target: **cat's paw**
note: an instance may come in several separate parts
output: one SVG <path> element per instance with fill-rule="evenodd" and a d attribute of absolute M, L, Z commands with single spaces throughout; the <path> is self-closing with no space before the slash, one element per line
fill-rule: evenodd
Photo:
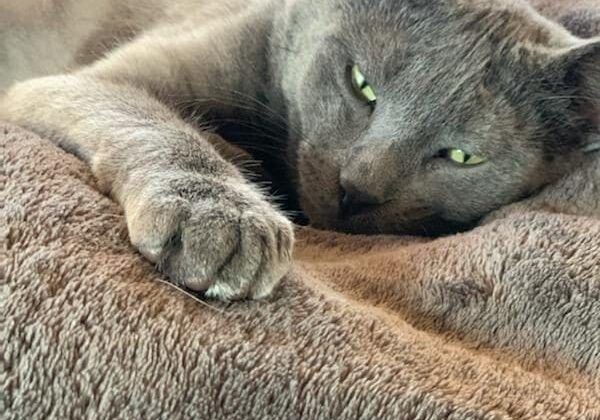
<path fill-rule="evenodd" d="M 139 187 L 125 202 L 126 217 L 131 241 L 147 258 L 156 263 L 174 282 L 196 291 L 204 291 L 208 297 L 226 300 L 249 298 L 258 299 L 268 296 L 279 281 L 288 271 L 290 267 L 294 236 L 292 224 L 248 184 L 234 180 L 224 181 L 190 175 L 170 178 L 162 177 Z"/>

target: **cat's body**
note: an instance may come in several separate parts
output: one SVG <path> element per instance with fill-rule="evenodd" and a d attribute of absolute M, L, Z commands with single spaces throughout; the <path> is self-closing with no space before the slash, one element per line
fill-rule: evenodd
<path fill-rule="evenodd" d="M 10 88 L 0 103 L 0 117 L 42 132 L 89 163 L 101 186 L 123 205 L 132 242 L 178 283 L 223 299 L 266 296 L 289 267 L 293 243 L 292 224 L 228 160 L 244 159 L 245 153 L 201 129 L 208 122 L 239 146 L 247 147 L 273 164 L 266 170 L 277 171 L 286 166 L 303 210 L 316 226 L 360 232 L 440 232 L 475 221 L 489 211 L 531 193 L 560 175 L 580 158 L 597 126 L 597 43 L 582 40 L 534 12 L 527 4 L 513 1 L 440 0 L 253 0 L 105 0 L 13 1 L 0 5 L 0 92 L 18 80 L 64 72 L 69 74 L 32 79 Z M 364 81 L 357 89 L 356 80 L 365 76 L 372 85 Z"/>

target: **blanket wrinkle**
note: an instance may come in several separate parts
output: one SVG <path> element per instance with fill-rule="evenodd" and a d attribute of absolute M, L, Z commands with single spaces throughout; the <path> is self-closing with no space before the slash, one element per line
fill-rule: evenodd
<path fill-rule="evenodd" d="M 594 159 L 537 196 L 498 211 L 472 232 L 438 239 L 354 236 L 300 228 L 295 267 L 270 299 L 262 302 L 219 303 L 207 302 L 208 306 L 164 283 L 165 279 L 129 244 L 122 212 L 114 202 L 96 191 L 94 180 L 83 163 L 45 140 L 16 127 L 2 126 L 0 163 L 2 248 L 0 287 L 0 407 L 7 418 L 315 418 L 402 418 L 499 419 L 518 418 L 561 419 L 600 418 L 600 211 L 599 200 L 586 196 L 600 183 L 600 159 Z"/>

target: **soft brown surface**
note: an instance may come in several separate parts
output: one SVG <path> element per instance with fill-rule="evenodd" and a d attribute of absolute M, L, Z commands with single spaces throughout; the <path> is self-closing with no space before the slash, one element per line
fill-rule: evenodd
<path fill-rule="evenodd" d="M 98 193 L 84 164 L 45 140 L 16 128 L 0 126 L 0 199 L 0 229 L 3 241 L 0 292 L 0 417 L 16 419 L 69 418 L 309 418 L 540 418 L 600 419 L 600 158 L 582 165 L 574 174 L 533 200 L 509 207 L 489 218 L 483 226 L 467 234 L 434 240 L 393 237 L 354 237 L 306 230 L 299 232 L 296 266 L 271 301 L 204 305 L 158 280 L 162 278 L 128 243 L 122 212 L 114 202 Z"/>

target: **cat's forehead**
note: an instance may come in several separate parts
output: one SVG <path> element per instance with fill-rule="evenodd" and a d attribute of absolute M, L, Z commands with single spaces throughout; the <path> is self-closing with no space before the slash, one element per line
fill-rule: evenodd
<path fill-rule="evenodd" d="M 349 47 L 351 56 L 365 66 L 371 78 L 382 83 L 388 82 L 393 86 L 410 85 L 412 81 L 445 92 L 459 81 L 466 87 L 476 89 L 491 77 L 499 89 L 514 89 L 518 84 L 530 79 L 535 70 L 539 60 L 544 61 L 551 50 L 559 50 L 573 43 L 573 36 L 564 29 L 540 16 L 524 2 L 489 0 L 434 0 L 376 1 L 356 0 L 339 7 L 337 11 L 344 14 L 337 34 Z"/>
<path fill-rule="evenodd" d="M 525 49 L 533 50 L 540 49 L 564 48 L 573 44 L 575 38 L 561 26 L 542 17 L 525 1 L 503 0 L 412 0 L 394 1 L 372 0 L 357 0 L 350 2 L 343 1 L 335 11 L 343 14 L 341 30 L 350 38 L 360 37 L 374 49 L 381 48 L 407 47 L 422 51 L 429 51 L 446 45 L 456 51 L 474 49 L 501 48 L 507 53 Z"/>
<path fill-rule="evenodd" d="M 386 115 L 385 120 L 401 120 L 404 127 L 411 120 L 415 126 L 443 127 L 450 123 L 455 127 L 467 126 L 474 121 L 496 121 L 497 125 L 514 127 L 518 118 L 514 110 L 530 111 L 528 104 L 536 90 L 535 75 L 536 68 L 531 63 L 537 45 L 550 45 L 553 36 L 544 33 L 543 22 L 523 20 L 530 11 L 496 9 L 473 3 L 467 8 L 457 9 L 458 1 L 434 0 L 430 2 L 409 1 L 387 2 L 357 2 L 343 12 L 349 14 L 337 36 L 342 39 L 350 51 L 350 59 L 359 63 L 378 94 L 380 101 L 379 115 Z"/>

